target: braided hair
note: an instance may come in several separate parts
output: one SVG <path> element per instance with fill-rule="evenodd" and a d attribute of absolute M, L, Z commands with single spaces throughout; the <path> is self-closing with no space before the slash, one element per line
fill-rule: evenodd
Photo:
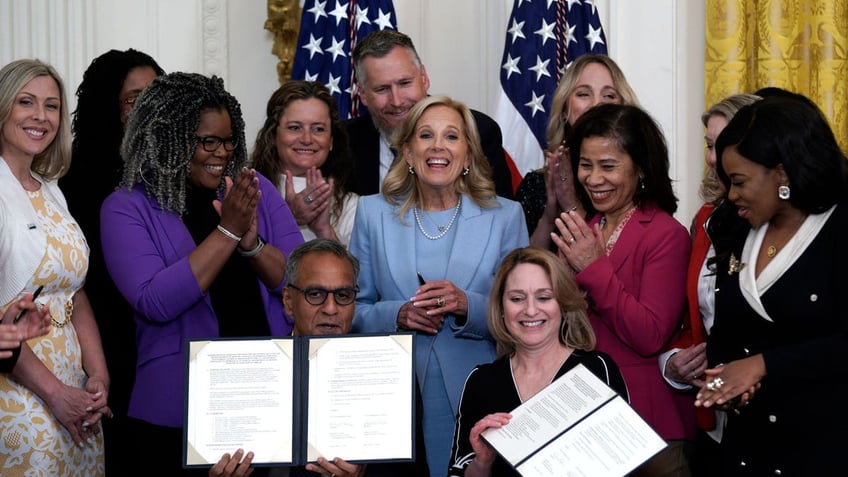
<path fill-rule="evenodd" d="M 196 134 L 202 113 L 209 111 L 226 111 L 230 116 L 233 134 L 237 144 L 225 168 L 224 176 L 232 177 L 246 164 L 247 156 L 245 145 L 244 122 L 240 105 L 234 96 L 225 90 L 223 80 L 217 76 L 207 77 L 199 74 L 177 72 L 161 76 L 152 82 L 140 95 L 127 124 L 120 154 L 124 161 L 124 173 L 120 186 L 130 188 L 137 184 L 144 184 L 148 195 L 154 197 L 163 209 L 181 214 L 185 213 L 186 185 L 188 170 L 199 142 Z"/>
<path fill-rule="evenodd" d="M 116 159 L 124 132 L 121 117 L 121 108 L 118 99 L 125 80 L 131 71 L 137 68 L 148 67 L 152 68 L 158 77 L 165 72 L 150 55 L 133 49 L 122 51 L 113 49 L 94 59 L 83 75 L 83 79 L 76 92 L 77 106 L 73 114 L 72 132 L 74 136 L 73 147 L 75 155 L 78 151 L 93 155 L 83 160 L 94 162 Z M 103 158 L 99 152 L 109 156 Z"/>

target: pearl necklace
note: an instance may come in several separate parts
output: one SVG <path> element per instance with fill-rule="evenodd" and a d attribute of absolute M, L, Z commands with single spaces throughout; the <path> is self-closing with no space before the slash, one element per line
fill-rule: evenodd
<path fill-rule="evenodd" d="M 457 217 L 462 203 L 462 197 L 460 196 L 457 204 L 454 209 L 454 211 L 448 224 L 439 234 L 434 236 L 427 233 L 422 224 L 417 208 L 413 206 L 413 212 L 416 223 L 421 233 L 429 240 L 437 240 L 445 236 L 449 232 Z"/>

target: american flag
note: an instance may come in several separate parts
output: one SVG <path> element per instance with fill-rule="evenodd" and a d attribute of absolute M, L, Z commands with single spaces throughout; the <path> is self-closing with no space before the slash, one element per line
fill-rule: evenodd
<path fill-rule="evenodd" d="M 338 0 L 306 0 L 303 9 L 300 29 L 292 72 L 292 79 L 319 81 L 325 84 L 336 100 L 341 118 L 345 119 L 359 115 L 359 102 L 354 80 L 352 52 L 359 39 L 363 38 L 373 31 L 386 29 L 397 30 L 397 22 L 392 0 L 349 0 L 345 2 Z"/>
<path fill-rule="evenodd" d="M 500 73 L 501 88 L 495 111 L 495 118 L 504 131 L 504 148 L 513 159 L 522 175 L 544 165 L 543 151 L 546 147 L 545 131 L 548 121 L 552 96 L 564 69 L 572 60 L 585 53 L 606 53 L 606 41 L 596 7 L 592 0 L 515 0 L 507 28 L 505 44 Z"/>

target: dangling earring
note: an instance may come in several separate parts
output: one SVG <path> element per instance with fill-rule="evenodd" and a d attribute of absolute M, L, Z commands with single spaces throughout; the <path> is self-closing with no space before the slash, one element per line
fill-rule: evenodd
<path fill-rule="evenodd" d="M 791 194 L 790 187 L 787 185 L 782 185 L 778 187 L 778 197 L 783 200 L 787 200 L 789 199 Z"/>
<path fill-rule="evenodd" d="M 411 175 L 415 175 L 414 169 L 413 169 L 411 165 L 409 165 L 408 168 L 408 173 Z"/>
<path fill-rule="evenodd" d="M 469 174 L 470 170 L 471 169 L 466 167 L 463 171 L 462 174 L 463 176 L 467 176 Z"/>
<path fill-rule="evenodd" d="M 643 191 L 645 190 L 645 186 L 644 179 L 643 177 L 640 177 L 639 182 L 640 189 Z"/>

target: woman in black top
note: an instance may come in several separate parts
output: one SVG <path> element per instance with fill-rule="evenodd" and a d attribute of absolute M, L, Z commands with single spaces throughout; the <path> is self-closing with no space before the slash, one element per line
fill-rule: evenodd
<path fill-rule="evenodd" d="M 520 476 L 517 472 L 482 439 L 481 433 L 487 429 L 501 427 L 509 421 L 508 413 L 578 364 L 582 364 L 623 397 L 628 398 L 626 386 L 617 366 L 608 355 L 594 350 L 595 338 L 586 314 L 586 303 L 574 280 L 566 271 L 562 262 L 553 253 L 537 248 L 518 248 L 506 256 L 495 278 L 489 302 L 488 325 L 497 345 L 498 359 L 492 363 L 476 367 L 467 378 L 460 403 L 451 459 L 450 476 Z"/>

